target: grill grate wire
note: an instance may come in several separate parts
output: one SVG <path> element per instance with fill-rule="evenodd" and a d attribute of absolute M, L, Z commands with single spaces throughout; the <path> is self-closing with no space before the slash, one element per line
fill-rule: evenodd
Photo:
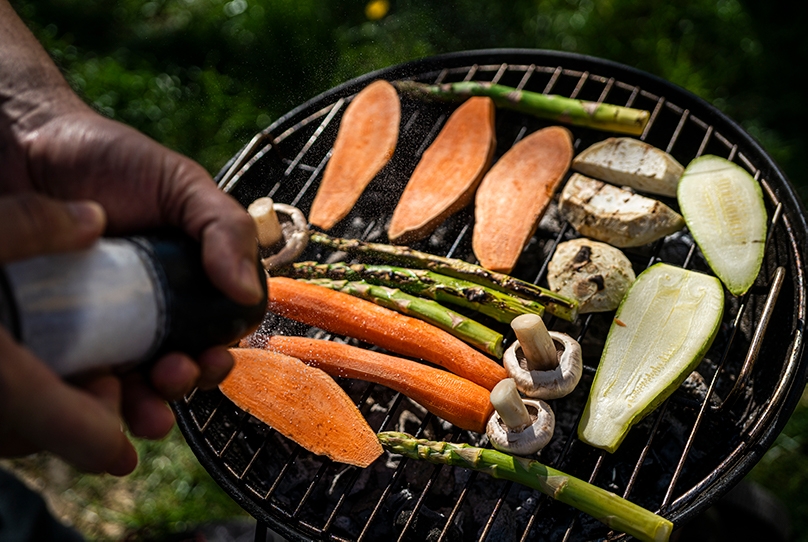
<path fill-rule="evenodd" d="M 679 151 L 690 159 L 708 152 L 725 156 L 749 169 L 763 185 L 771 220 L 762 280 L 735 306 L 728 305 L 719 359 L 712 364 L 707 395 L 697 401 L 674 394 L 631 432 L 646 436 L 636 449 L 612 454 L 586 447 L 574 435 L 586 398 L 569 407 L 572 420 L 553 438 L 559 444 L 541 461 L 630 498 L 641 493 L 641 504 L 677 521 L 703 508 L 706 493 L 736 464 L 744 462 L 752 444 L 773 425 L 798 373 L 802 349 L 802 319 L 796 322 L 779 376 L 765 404 L 758 406 L 746 391 L 755 387 L 754 368 L 785 276 L 789 275 L 798 313 L 803 314 L 805 306 L 800 248 L 778 196 L 781 190 L 772 187 L 738 145 L 698 115 L 638 86 L 609 77 L 554 65 L 497 63 L 450 67 L 418 74 L 417 80 L 436 83 L 461 80 L 491 81 L 523 88 L 652 110 L 651 118 L 641 138 L 675 155 Z M 309 453 L 263 426 L 236 410 L 220 393 L 195 390 L 176 406 L 183 431 L 199 456 L 211 458 L 209 470 L 224 469 L 227 480 L 218 479 L 259 520 L 286 527 L 291 537 L 337 540 L 350 540 L 337 525 L 342 511 L 364 474 L 357 468 L 344 468 L 322 458 L 306 459 L 319 464 L 297 503 L 283 501 L 281 490 Z M 264 195 L 299 206 L 309 205 L 330 153 L 330 147 L 340 116 L 356 91 L 316 109 L 276 135 L 276 124 L 256 135 L 219 176 L 219 187 L 246 202 Z M 372 540 L 375 526 L 400 488 L 416 490 L 410 515 L 398 532 L 398 540 L 412 539 L 429 500 L 440 499 L 441 476 L 454 468 L 434 465 L 421 488 L 406 478 L 414 462 L 401 458 L 360 527 L 356 540 Z M 590 528 L 584 515 L 562 509 L 547 497 L 536 492 L 523 529 L 515 535 L 520 540 L 543 539 L 552 531 L 568 541 L 582 535 L 619 539 L 623 535 Z M 520 486 L 470 473 L 454 492 L 449 512 L 436 519 L 440 540 L 454 539 L 453 527 L 481 483 L 500 484 L 496 499 L 478 531 L 463 538 L 484 540 L 491 535 L 509 500 Z M 703 429 L 715 416 L 730 416 L 720 404 L 719 387 L 736 403 L 748 403 L 742 414 L 756 414 L 757 421 L 733 435 L 735 442 L 707 475 L 690 465 L 710 452 Z M 432 141 L 448 116 L 444 111 L 431 120 L 422 105 L 403 108 L 401 141 L 418 137 L 416 150 L 406 161 L 410 169 Z M 647 490 L 644 472 L 650 463 L 665 464 L 654 444 L 661 440 L 670 447 L 664 428 L 675 418 L 687 435 L 672 473 L 663 473 L 662 493 Z M 687 234 L 675 239 L 686 247 L 683 257 L 669 248 L 670 238 L 657 241 L 650 250 L 628 255 L 638 270 L 662 261 L 699 270 L 698 251 Z M 533 283 L 545 279 L 548 261 L 556 246 L 576 233 L 564 222 L 552 233 L 540 228 L 530 249 L 544 254 L 529 266 Z M 457 257 L 470 242 L 470 216 L 461 212 L 457 227 L 439 243 L 444 255 Z M 319 524 L 306 512 L 309 502 L 329 483 L 338 488 L 335 502 Z M 343 382 L 364 412 L 383 387 L 365 383 Z M 580 343 L 590 339 L 597 344 L 599 315 L 584 315 L 571 327 Z M 536 126 L 535 122 L 503 127 L 498 118 L 497 133 L 510 147 Z M 384 226 L 384 217 L 371 216 L 356 227 L 348 226 L 351 236 L 367 239 Z M 394 428 L 394 414 L 410 402 L 400 394 L 394 394 L 376 431 Z M 434 431 L 440 421 L 426 413 L 415 432 L 418 437 Z M 592 134 L 574 128 L 576 153 L 591 142 Z M 273 471 L 271 449 L 287 447 L 288 454 Z M 399 171 L 383 170 L 379 186 L 393 185 Z M 596 361 L 587 363 L 581 387 L 588 387 L 596 368 Z M 451 427 L 439 438 L 460 441 L 466 436 Z M 740 327 L 754 328 L 757 339 L 748 347 Z M 735 381 L 738 349 L 744 362 L 743 377 Z M 253 177 L 270 180 L 254 190 L 249 186 Z M 547 322 L 550 329 L 566 324 L 552 317 Z M 280 174 L 264 171 L 273 159 Z M 616 470 L 628 470 L 625 483 Z M 319 337 L 346 340 L 320 332 Z M 294 141 L 304 141 L 295 152 Z M 432 244 L 424 250 L 436 252 Z M 506 334 L 506 345 L 514 336 Z M 348 480 L 340 486 L 344 472 Z"/>

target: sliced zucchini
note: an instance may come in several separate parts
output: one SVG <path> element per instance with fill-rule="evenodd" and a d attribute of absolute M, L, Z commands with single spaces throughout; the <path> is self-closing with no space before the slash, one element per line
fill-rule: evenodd
<path fill-rule="evenodd" d="M 767 231 L 767 215 L 760 185 L 745 169 L 721 157 L 706 155 L 695 159 L 686 167 L 679 184 L 677 195 L 678 202 L 688 228 L 711 268 L 731 293 L 737 296 L 745 293 L 754 282 L 761 268 Z"/>
<path fill-rule="evenodd" d="M 616 450 L 632 426 L 653 410 L 679 386 L 697 366 L 716 336 L 723 314 L 724 296 L 720 281 L 712 276 L 660 263 L 649 268 L 639 275 L 621 303 L 611 326 L 578 430 L 579 439 L 591 445 L 612 452 Z"/>

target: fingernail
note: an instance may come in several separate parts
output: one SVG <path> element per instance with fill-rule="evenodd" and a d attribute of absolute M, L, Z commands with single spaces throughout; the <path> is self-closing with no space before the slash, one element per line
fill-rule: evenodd
<path fill-rule="evenodd" d="M 263 290 L 259 280 L 259 276 L 256 262 L 250 259 L 246 259 L 242 261 L 240 273 L 240 281 L 245 294 L 249 295 L 250 300 L 244 299 L 249 304 L 254 304 L 259 302 L 262 298 L 263 294 Z"/>
<path fill-rule="evenodd" d="M 69 213 L 78 225 L 89 230 L 103 230 L 106 220 L 104 209 L 100 204 L 92 201 L 71 201 L 66 204 Z"/>

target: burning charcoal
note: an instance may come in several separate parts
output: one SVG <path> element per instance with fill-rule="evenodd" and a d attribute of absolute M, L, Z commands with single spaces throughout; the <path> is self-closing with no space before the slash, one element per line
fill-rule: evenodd
<path fill-rule="evenodd" d="M 516 540 L 519 538 L 520 534 L 513 516 L 513 512 L 511 508 L 507 503 L 503 503 L 495 517 L 485 540 L 492 542 L 503 541 L 501 542 Z M 481 537 L 484 527 L 477 533 L 478 540 Z"/>

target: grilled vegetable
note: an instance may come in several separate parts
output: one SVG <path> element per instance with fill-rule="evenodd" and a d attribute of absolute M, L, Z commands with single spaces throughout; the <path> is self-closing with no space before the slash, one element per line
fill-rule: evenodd
<path fill-rule="evenodd" d="M 444 220 L 471 202 L 475 191 L 490 165 L 495 148 L 494 105 L 490 98 L 478 97 L 466 101 L 450 116 L 435 140 L 423 154 L 399 200 L 388 228 L 388 236 L 393 243 L 410 243 L 427 237 Z"/>
<path fill-rule="evenodd" d="M 685 225 L 682 216 L 661 202 L 576 173 L 571 176 L 561 193 L 559 203 L 559 210 L 562 216 L 582 235 L 605 242 L 617 247 L 634 247 L 647 244 L 681 229 Z"/>
<path fill-rule="evenodd" d="M 486 433 L 492 446 L 498 450 L 523 456 L 534 454 L 546 446 L 552 438 L 555 426 L 554 413 L 545 401 L 531 399 L 523 400 L 520 396 L 515 382 L 511 378 L 502 380 L 491 392 L 490 401 L 495 410 L 489 419 L 486 428 Z"/>
<path fill-rule="evenodd" d="M 341 343 L 299 337 L 273 336 L 266 343 L 266 348 L 300 359 L 306 364 L 322 370 L 334 377 L 348 378 L 368 381 L 385 386 L 406 396 L 420 404 L 430 412 L 463 429 L 482 433 L 493 410 L 487 390 L 457 375 L 416 362 Z"/>
<path fill-rule="evenodd" d="M 537 302 L 543 305 L 548 313 L 568 321 L 574 321 L 577 317 L 577 305 L 575 301 L 568 299 L 536 285 L 501 273 L 497 273 L 459 259 L 443 257 L 415 250 L 408 247 L 366 242 L 354 239 L 347 239 L 332 237 L 322 233 L 313 232 L 310 238 L 311 242 L 337 250 L 371 258 L 395 262 L 401 265 L 430 270 L 441 274 L 463 279 L 478 284 L 485 285 L 497 290 L 511 293 Z"/>
<path fill-rule="evenodd" d="M 553 126 L 536 131 L 518 142 L 497 161 L 481 182 L 475 198 L 475 221 L 472 240 L 472 248 L 482 267 L 498 272 L 509 273 L 513 268 L 525 245 L 535 231 L 538 223 L 569 167 L 573 152 L 571 133 L 565 128 Z"/>
<path fill-rule="evenodd" d="M 503 357 L 503 365 L 519 390 L 528 397 L 549 400 L 563 397 L 572 392 L 580 380 L 583 370 L 582 354 L 580 344 L 567 334 L 547 330 L 541 318 L 534 315 L 523 315 L 513 320 L 511 324 L 517 338 L 506 351 Z"/>
<path fill-rule="evenodd" d="M 643 192 L 667 196 L 676 196 L 677 185 L 684 168 L 670 154 L 644 142 L 633 138 L 624 137 L 622 138 L 610 138 L 594 144 L 577 155 L 572 163 L 572 169 L 589 176 L 620 186 L 628 186 Z"/>
<path fill-rule="evenodd" d="M 269 295 L 268 309 L 275 313 L 330 332 L 349 336 L 378 346 L 399 354 L 429 361 L 482 386 L 489 390 L 507 375 L 503 367 L 455 337 L 429 324 L 344 293 L 285 277 L 272 277 L 268 279 Z"/>
<path fill-rule="evenodd" d="M 270 248 L 282 241 L 284 236 L 282 228 L 276 212 L 274 208 L 274 203 L 272 199 L 268 197 L 263 197 L 255 200 L 249 205 L 247 209 L 248 213 L 253 219 L 256 226 L 258 246 L 262 248 Z"/>
<path fill-rule="evenodd" d="M 512 87 L 484 82 L 460 82 L 437 85 L 431 85 L 410 81 L 398 81 L 393 83 L 402 94 L 422 99 L 441 101 L 454 101 L 466 99 L 472 96 L 487 96 L 494 100 L 497 107 L 514 110 L 540 118 L 601 130 L 636 135 L 642 134 L 650 116 L 649 111 L 635 109 L 614 105 L 573 99 L 560 96 L 521 90 Z"/>
<path fill-rule="evenodd" d="M 284 274 L 298 278 L 329 278 L 339 280 L 364 280 L 370 283 L 397 288 L 411 294 L 470 309 L 503 323 L 509 323 L 517 316 L 528 313 L 542 315 L 545 309 L 540 303 L 499 291 L 471 282 L 427 270 L 381 265 L 336 263 L 332 264 L 318 264 L 314 262 L 300 262 L 285 270 Z"/>
<path fill-rule="evenodd" d="M 398 289 L 373 284 L 363 281 L 333 280 L 328 278 L 307 280 L 309 282 L 371 301 L 386 308 L 417 318 L 444 330 L 474 347 L 498 359 L 503 356 L 503 335 L 459 313 L 445 307 L 435 301 L 407 294 Z"/>
<path fill-rule="evenodd" d="M 333 147 L 333 152 L 325 168 L 324 174 L 309 213 L 309 223 L 328 231 L 348 214 L 370 182 L 392 157 L 397 143 L 400 120 L 400 104 L 397 92 L 389 82 L 379 80 L 370 84 L 357 94 L 344 113 Z"/>
<path fill-rule="evenodd" d="M 556 500 L 568 504 L 600 521 L 615 530 L 624 532 L 640 540 L 659 542 L 668 540 L 673 528 L 671 522 L 611 492 L 547 466 L 537 461 L 511 455 L 495 450 L 474 447 L 464 443 L 458 444 L 417 439 L 406 433 L 392 432 L 381 432 L 377 435 L 383 446 L 392 453 L 401 454 L 408 458 L 476 470 L 500 479 L 509 480 L 537 490 Z"/>
<path fill-rule="evenodd" d="M 583 238 L 560 243 L 548 265 L 547 283 L 553 291 L 578 301 L 580 313 L 614 311 L 635 279 L 635 275 L 631 262 L 620 250 L 607 244 Z"/>
<path fill-rule="evenodd" d="M 623 440 L 630 428 L 667 398 L 693 371 L 709 348 L 719 328 L 723 312 L 724 295 L 720 282 L 714 277 L 661 263 L 652 266 L 639 275 L 619 307 L 609 332 L 578 430 L 579 439 L 613 453 Z"/>
<path fill-rule="evenodd" d="M 313 453 L 326 456 L 335 461 L 362 467 L 369 465 L 383 452 L 375 434 L 344 390 L 325 372 L 308 366 L 298 359 L 274 352 L 257 349 L 230 349 L 235 361 L 234 368 L 220 384 L 221 391 L 237 406 Z"/>
<path fill-rule="evenodd" d="M 742 295 L 752 286 L 761 268 L 767 231 L 767 215 L 760 185 L 747 171 L 726 159 L 710 155 L 706 155 L 692 161 L 684 171 L 677 195 L 679 204 L 689 229 L 711 268 L 733 295 Z"/>
<path fill-rule="evenodd" d="M 267 197 L 263 197 L 255 200 L 248 208 L 248 212 L 256 224 L 262 265 L 266 270 L 271 271 L 287 266 L 297 259 L 307 246 L 309 238 L 309 231 L 306 219 L 302 212 L 296 207 L 288 204 L 274 203 L 272 199 Z"/>

